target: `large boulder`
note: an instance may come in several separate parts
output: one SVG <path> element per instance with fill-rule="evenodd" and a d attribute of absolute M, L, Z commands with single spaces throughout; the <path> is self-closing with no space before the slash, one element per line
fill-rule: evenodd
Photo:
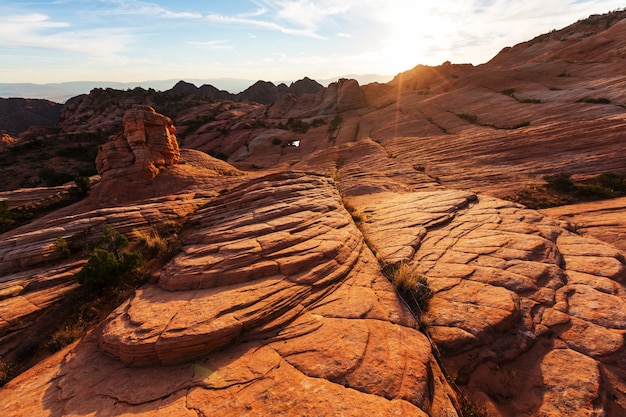
<path fill-rule="evenodd" d="M 180 152 L 175 133 L 175 128 L 171 119 L 156 112 L 151 106 L 138 105 L 126 111 L 123 118 L 124 131 L 116 139 L 103 145 L 96 159 L 96 166 L 103 180 L 120 177 L 126 177 L 130 175 L 142 178 L 154 178 L 159 172 L 160 168 L 178 163 L 180 158 Z"/>

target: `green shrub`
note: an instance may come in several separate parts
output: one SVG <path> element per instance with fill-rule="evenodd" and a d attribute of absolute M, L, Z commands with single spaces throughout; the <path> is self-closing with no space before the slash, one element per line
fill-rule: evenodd
<path fill-rule="evenodd" d="M 79 198 L 83 197 L 87 195 L 91 189 L 91 184 L 90 180 L 88 176 L 79 176 L 74 179 L 74 184 L 69 190 L 70 196 L 74 197 Z"/>
<path fill-rule="evenodd" d="M 69 245 L 65 239 L 61 237 L 56 237 L 55 239 L 56 251 L 64 258 L 65 258 L 69 257 L 70 253 Z"/>
<path fill-rule="evenodd" d="M 611 190 L 618 191 L 626 191 L 626 185 L 624 176 L 613 172 L 605 172 L 595 177 L 595 181 L 600 185 Z"/>
<path fill-rule="evenodd" d="M 594 104 L 610 104 L 611 102 L 609 99 L 605 98 L 597 98 L 585 97 L 583 98 L 578 100 L 577 102 L 583 103 Z"/>
<path fill-rule="evenodd" d="M 83 268 L 79 272 L 76 277 L 79 283 L 91 291 L 99 291 L 106 287 L 118 284 L 122 278 L 127 276 L 142 264 L 143 259 L 141 253 L 137 251 L 131 252 L 124 252 L 118 257 L 113 253 L 101 248 L 96 248 L 93 254 Z"/>
<path fill-rule="evenodd" d="M 13 212 L 9 209 L 8 200 L 0 200 L 0 232 L 6 231 L 13 227 L 16 222 Z"/>
<path fill-rule="evenodd" d="M 576 187 L 575 186 L 571 179 L 571 174 L 567 173 L 558 173 L 560 174 L 547 175 L 542 178 L 547 182 L 548 187 L 561 192 L 567 192 L 574 191 Z"/>
<path fill-rule="evenodd" d="M 79 283 L 92 292 L 100 292 L 103 288 L 117 284 L 123 279 L 135 272 L 137 268 L 143 264 L 143 257 L 139 251 L 127 252 L 125 250 L 129 244 L 128 239 L 109 225 L 105 225 L 104 233 L 103 237 L 99 240 L 90 258 L 76 276 Z"/>
<path fill-rule="evenodd" d="M 581 185 L 576 185 L 576 194 L 580 197 L 584 199 L 590 199 L 592 200 L 608 198 L 612 197 L 612 190 L 601 186 L 596 184 L 585 184 Z"/>

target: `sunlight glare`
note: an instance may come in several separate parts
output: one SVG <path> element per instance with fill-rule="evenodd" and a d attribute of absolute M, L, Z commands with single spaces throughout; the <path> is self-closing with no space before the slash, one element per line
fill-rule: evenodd
<path fill-rule="evenodd" d="M 391 3 L 393 7 L 386 8 L 382 17 L 389 28 L 381 58 L 385 61 L 385 67 L 389 73 L 396 73 L 410 69 L 419 64 L 428 64 L 433 65 L 433 55 L 446 40 L 454 29 L 453 24 L 442 11 L 446 5 L 447 1 L 439 2 L 437 6 L 413 1 L 399 1 Z"/>

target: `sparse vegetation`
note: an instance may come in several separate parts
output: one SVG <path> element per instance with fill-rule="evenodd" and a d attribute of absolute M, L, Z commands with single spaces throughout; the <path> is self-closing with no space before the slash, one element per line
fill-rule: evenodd
<path fill-rule="evenodd" d="M 0 359 L 0 387 L 2 386 L 11 379 L 12 375 L 12 370 L 9 364 L 5 363 L 1 356 Z"/>
<path fill-rule="evenodd" d="M 364 213 L 357 209 L 348 201 L 344 199 L 343 204 L 345 208 L 351 216 L 354 222 L 358 224 L 359 224 L 365 221 L 365 217 Z"/>
<path fill-rule="evenodd" d="M 464 113 L 459 113 L 461 114 L 456 114 L 458 117 L 469 122 L 469 123 L 476 124 L 478 123 L 478 119 L 476 115 L 472 115 Z"/>
<path fill-rule="evenodd" d="M 272 141 L 272 145 L 277 146 L 282 145 L 282 140 L 278 138 L 273 138 Z"/>
<path fill-rule="evenodd" d="M 512 129 L 518 129 L 524 127 L 530 126 L 531 124 L 531 122 L 529 121 L 526 121 L 519 123 L 513 126 Z"/>
<path fill-rule="evenodd" d="M 180 244 L 178 238 L 179 225 L 174 222 L 166 222 L 154 228 L 154 226 L 147 230 L 137 230 L 133 232 L 140 250 L 149 258 L 156 258 L 166 260 L 174 256 L 180 248 Z"/>
<path fill-rule="evenodd" d="M 542 103 L 542 101 L 538 99 L 537 99 L 527 98 L 529 99 L 524 99 L 520 100 L 520 103 L 525 103 L 538 104 Z"/>
<path fill-rule="evenodd" d="M 62 256 L 60 257 L 66 258 L 70 256 L 71 252 L 69 246 L 67 242 L 64 238 L 60 237 L 56 237 L 55 239 L 56 251 Z"/>
<path fill-rule="evenodd" d="M 287 122 L 287 129 L 293 132 L 298 133 L 306 133 L 309 129 L 310 125 L 307 123 L 299 119 L 289 118 Z"/>
<path fill-rule="evenodd" d="M 407 264 L 403 262 L 398 264 L 393 264 L 383 267 L 382 272 L 392 283 L 396 288 L 401 296 L 411 308 L 419 319 L 425 311 L 427 311 L 429 302 L 433 295 L 432 291 L 429 287 L 426 277 Z"/>
<path fill-rule="evenodd" d="M 35 213 L 28 208 L 23 207 L 11 209 L 7 200 L 0 200 L 0 233 L 13 229 L 31 220 L 35 217 Z"/>
<path fill-rule="evenodd" d="M 508 96 L 512 96 L 515 93 L 516 89 L 514 88 L 508 88 L 500 91 L 500 93 Z"/>
<path fill-rule="evenodd" d="M 463 393 L 459 393 L 457 397 L 459 402 L 459 409 L 462 417 L 486 417 L 487 413 L 486 408 L 479 406 L 470 399 Z"/>
<path fill-rule="evenodd" d="M 611 102 L 612 101 L 606 98 L 597 98 L 585 97 L 583 98 L 578 100 L 577 102 L 581 103 L 596 104 L 610 104 Z"/>
<path fill-rule="evenodd" d="M 128 238 L 118 232 L 110 225 L 105 225 L 104 234 L 102 238 L 97 242 L 97 245 L 87 263 L 76 276 L 78 282 L 90 291 L 96 293 L 100 292 L 103 288 L 117 284 L 123 279 L 136 271 L 138 267 L 143 264 L 143 255 L 138 251 L 125 251 L 129 244 Z"/>
<path fill-rule="evenodd" d="M 610 198 L 614 198 L 626 195 L 626 182 L 624 176 L 613 172 L 606 172 L 583 182 L 574 182 L 571 178 L 571 174 L 567 173 L 560 173 L 544 176 L 545 185 L 541 186 L 523 189 L 510 199 L 533 209 L 539 209 L 575 203 L 585 201 L 590 201 Z"/>

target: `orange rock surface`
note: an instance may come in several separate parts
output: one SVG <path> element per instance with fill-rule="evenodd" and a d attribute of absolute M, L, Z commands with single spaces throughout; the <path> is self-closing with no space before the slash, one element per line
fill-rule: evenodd
<path fill-rule="evenodd" d="M 346 79 L 315 95 L 286 96 L 272 105 L 227 102 L 206 104 L 177 114 L 184 130 L 183 148 L 176 152 L 174 131 L 166 116 L 124 102 L 110 119 L 94 110 L 102 90 L 68 105 L 59 128 L 76 132 L 79 118 L 91 112 L 87 126 L 104 126 L 116 119 L 126 132 L 104 146 L 98 158 L 103 179 L 86 199 L 1 235 L 0 244 L 0 355 L 11 354 L 37 319 L 76 285 L 72 278 L 86 259 L 63 260 L 54 247 L 55 237 L 62 236 L 75 248 L 94 240 L 106 222 L 124 234 L 174 219 L 183 223 L 180 252 L 88 335 L 0 387 L 0 416 L 122 415 L 233 415 L 458 416 L 464 396 L 485 409 L 488 416 L 623 416 L 626 412 L 626 258 L 622 247 L 624 199 L 536 211 L 500 198 L 528 185 L 539 184 L 543 175 L 565 170 L 583 178 L 609 170 L 626 173 L 623 149 L 625 90 L 624 62 L 623 11 L 604 18 L 593 18 L 505 50 L 486 65 L 419 66 L 398 76 L 390 84 L 362 86 Z M 434 295 L 421 318 L 413 314 L 382 271 L 404 263 L 427 282 Z M 606 98 L 605 104 L 585 102 L 584 97 Z M 230 162 L 216 160 L 203 152 L 219 155 Z"/>

